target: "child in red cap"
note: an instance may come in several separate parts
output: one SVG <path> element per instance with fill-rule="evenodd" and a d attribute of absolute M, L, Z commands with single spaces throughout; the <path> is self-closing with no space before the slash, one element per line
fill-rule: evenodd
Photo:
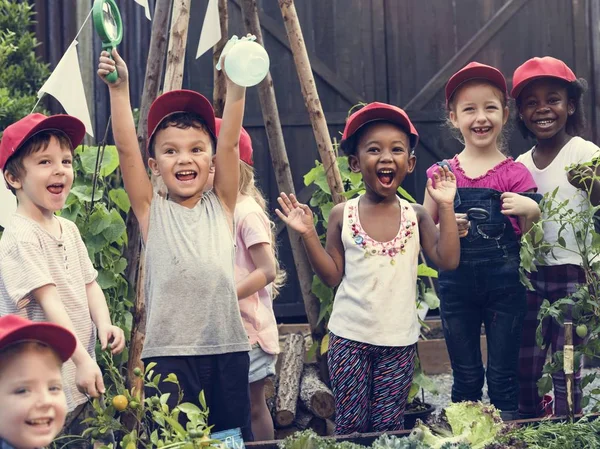
<path fill-rule="evenodd" d="M 458 187 L 454 205 L 459 223 L 461 258 L 459 267 L 453 271 L 440 271 L 439 278 L 442 323 L 453 372 L 452 402 L 481 400 L 485 373 L 481 355 L 480 340 L 482 322 L 485 327 L 488 351 L 487 372 L 488 391 L 491 403 L 501 411 L 504 420 L 518 419 L 518 357 L 522 322 L 525 311 L 525 289 L 519 278 L 520 249 L 519 238 L 541 214 L 537 203 L 542 197 L 527 197 L 536 190 L 536 185 L 525 166 L 504 155 L 500 149 L 499 140 L 509 115 L 505 77 L 496 68 L 473 61 L 451 77 L 445 88 L 447 111 L 450 123 L 460 134 L 464 149 L 450 160 L 440 163 L 450 167 L 456 176 Z M 438 208 L 426 191 L 424 206 L 437 221 Z M 439 162 L 428 170 L 429 178 L 437 169 Z"/>
<path fill-rule="evenodd" d="M 158 97 L 151 106 L 148 117 L 148 163 L 153 174 L 161 178 L 167 189 L 166 199 L 154 191 L 139 149 L 130 105 L 127 66 L 115 50 L 111 60 L 104 51 L 100 58 L 98 73 L 102 79 L 116 67 L 120 78 L 114 83 L 109 83 L 113 131 L 119 155 L 124 184 L 140 228 L 145 248 L 145 289 L 147 310 L 146 329 L 142 358 L 145 364 L 155 363 L 154 372 L 164 378 L 170 373 L 177 374 L 182 390 L 184 402 L 198 403 L 199 392 L 203 391 L 210 411 L 209 422 L 214 431 L 240 427 L 245 440 L 252 440 L 248 379 L 250 346 L 240 314 L 234 279 L 234 217 L 239 185 L 239 141 L 245 101 L 245 89 L 229 82 L 219 137 L 216 141 L 215 115 L 210 102 L 200 94 L 187 90 L 170 91 Z M 161 393 L 171 393 L 168 403 L 173 408 L 179 396 L 178 387 L 172 383 L 161 383 Z M 211 170 L 213 155 L 216 161 L 213 190 L 204 191 Z"/>
<path fill-rule="evenodd" d="M 453 205 L 456 188 L 455 177 L 447 168 L 439 168 L 434 175 L 436 185 L 428 182 L 429 195 L 439 206 L 440 230 L 421 205 L 411 204 L 396 194 L 406 175 L 414 170 L 416 159 L 413 151 L 418 142 L 418 134 L 404 110 L 388 104 L 371 103 L 351 115 L 347 121 L 341 143 L 352 171 L 361 174 L 365 185 L 365 193 L 333 208 L 328 219 L 326 248 L 321 245 L 310 208 L 298 202 L 294 195 L 280 194 L 277 215 L 291 228 L 301 235 L 311 263 L 317 275 L 330 287 L 338 286 L 328 327 L 330 332 L 328 362 L 336 409 L 336 435 L 358 432 L 385 432 L 404 428 L 404 411 L 413 376 L 416 344 L 421 332 L 416 307 L 417 268 L 420 246 L 435 264 L 444 269 L 454 269 L 459 263 L 459 240 Z"/>
<path fill-rule="evenodd" d="M 64 364 L 63 371 L 68 408 L 71 413 L 68 423 L 88 404 L 88 396 L 98 397 L 104 390 L 102 374 L 95 360 L 95 347 L 97 334 L 104 350 L 111 341 L 113 354 L 124 350 L 125 340 L 123 331 L 112 324 L 104 295 L 96 280 L 97 272 L 93 266 L 75 223 L 54 214 L 62 209 L 73 184 L 73 150 L 82 141 L 85 131 L 83 123 L 76 118 L 66 115 L 47 116 L 40 114 L 31 114 L 6 128 L 0 143 L 0 164 L 6 184 L 16 194 L 18 205 L 16 213 L 5 230 L 0 241 L 0 315 L 15 314 L 37 321 L 50 321 L 68 328 L 76 335 L 78 343 L 72 359 Z"/>
<path fill-rule="evenodd" d="M 582 96 L 586 86 L 585 80 L 577 78 L 570 68 L 562 61 L 551 57 L 536 58 L 527 61 L 515 70 L 511 95 L 515 98 L 518 110 L 517 126 L 525 137 L 535 137 L 537 145 L 517 159 L 529 169 L 542 195 L 557 190 L 554 200 L 559 203 L 568 200 L 570 209 L 579 210 L 600 204 L 600 185 L 597 180 L 592 181 L 594 174 L 592 168 L 581 165 L 600 155 L 600 148 L 579 136 L 585 128 L 585 119 Z M 562 351 L 564 344 L 564 328 L 555 320 L 547 318 L 542 324 L 543 349 L 536 344 L 536 330 L 539 323 L 537 317 L 542 303 L 545 299 L 552 303 L 568 296 L 577 290 L 578 286 L 586 283 L 585 273 L 581 266 L 581 257 L 573 249 L 577 248 L 574 230 L 570 225 L 559 231 L 559 222 L 547 221 L 544 225 L 544 241 L 557 242 L 560 234 L 566 247 L 553 249 L 553 255 L 537 262 L 537 270 L 530 273 L 530 280 L 535 290 L 527 293 L 527 313 L 524 324 L 520 358 L 520 411 L 523 417 L 543 416 L 542 398 L 538 394 L 537 382 L 541 376 L 550 344 L 553 352 Z M 555 414 L 564 416 L 567 412 L 565 374 L 562 370 L 553 374 Z M 581 413 L 580 368 L 575 372 L 575 413 Z M 583 343 L 583 339 L 574 334 L 574 344 L 579 345 Z M 568 173 L 564 168 L 574 164 L 580 166 Z M 588 188 L 592 192 L 588 201 Z M 569 319 L 570 310 L 564 318 Z"/>
<path fill-rule="evenodd" d="M 77 343 L 75 336 L 67 329 L 51 323 L 33 322 L 15 315 L 6 315 L 0 318 L 0 449 L 36 449 L 48 446 L 58 434 L 64 425 L 67 412 L 67 405 L 60 368 L 71 356 L 75 350 Z"/>
<path fill-rule="evenodd" d="M 240 174 L 239 193 L 235 210 L 236 238 L 235 272 L 236 286 L 241 314 L 251 345 L 249 374 L 252 430 L 256 441 L 268 441 L 274 439 L 273 420 L 265 399 L 265 381 L 268 376 L 274 375 L 277 355 L 280 351 L 277 325 L 272 303 L 285 281 L 285 272 L 281 270 L 277 259 L 276 242 L 273 233 L 274 224 L 268 216 L 266 200 L 255 183 L 252 142 L 249 133 L 242 127 L 240 138 Z M 216 129 L 218 137 L 222 120 L 216 117 Z"/>

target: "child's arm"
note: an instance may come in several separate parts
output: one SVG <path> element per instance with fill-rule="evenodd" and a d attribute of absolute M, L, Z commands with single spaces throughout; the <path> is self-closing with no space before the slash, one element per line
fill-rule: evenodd
<path fill-rule="evenodd" d="M 519 228 L 523 234 L 527 233 L 535 222 L 538 221 L 541 216 L 541 212 L 537 203 L 531 198 L 512 192 L 506 192 L 501 195 L 502 207 L 502 214 L 510 216 L 510 215 L 518 217 Z"/>
<path fill-rule="evenodd" d="M 316 274 L 330 287 L 335 287 L 340 283 L 343 276 L 345 263 L 344 250 L 341 238 L 341 228 L 343 221 L 344 204 L 337 204 L 331 211 L 328 222 L 326 245 L 324 249 L 314 226 L 312 210 L 305 204 L 300 204 L 292 193 L 289 197 L 282 192 L 278 200 L 282 210 L 276 209 L 276 213 L 283 222 L 301 235 L 311 264 Z"/>
<path fill-rule="evenodd" d="M 245 100 L 245 88 L 237 85 L 227 79 L 227 91 L 221 126 L 219 136 L 217 142 L 214 183 L 214 191 L 232 216 L 235 208 L 239 186 L 239 138 L 241 130 L 244 112 Z"/>
<path fill-rule="evenodd" d="M 110 317 L 109 311 L 104 294 L 97 282 L 94 281 L 86 285 L 86 293 L 91 317 L 97 328 L 98 332 L 98 337 L 101 343 L 102 351 L 107 348 L 108 343 L 111 343 L 111 348 L 112 354 L 118 354 L 122 352 L 125 347 L 125 337 L 122 329 L 112 324 Z"/>
<path fill-rule="evenodd" d="M 435 204 L 436 213 L 439 223 L 439 230 L 429 212 L 423 205 L 412 205 L 418 216 L 421 245 L 425 253 L 435 265 L 444 270 L 452 270 L 458 266 L 460 259 L 460 243 L 458 233 L 457 221 L 454 211 L 454 198 L 456 191 L 456 180 L 454 174 L 445 167 L 441 168 L 434 174 L 435 188 L 431 179 L 427 180 L 427 190 L 431 203 Z"/>
<path fill-rule="evenodd" d="M 150 205 L 152 200 L 153 190 L 140 151 L 135 128 L 129 96 L 128 73 L 127 66 L 115 48 L 112 53 L 114 60 L 109 58 L 107 52 L 102 52 L 97 72 L 100 77 L 109 86 L 113 135 L 119 155 L 120 167 L 123 178 L 125 189 L 129 197 L 133 211 L 139 223 L 142 236 L 145 242 L 147 235 Z M 105 76 L 114 70 L 116 66 L 120 78 L 113 84 L 106 81 Z"/>
<path fill-rule="evenodd" d="M 257 292 L 275 280 L 276 274 L 276 265 L 269 243 L 259 243 L 249 247 L 248 250 L 252 261 L 256 268 L 247 276 L 239 281 L 236 286 L 238 299 L 243 299 Z"/>
<path fill-rule="evenodd" d="M 97 397 L 105 392 L 104 384 L 101 371 L 97 364 L 88 353 L 77 336 L 77 345 L 74 353 L 72 359 L 76 366 L 76 383 L 78 388 L 83 392 L 93 397 Z M 72 322 L 61 300 L 55 285 L 48 284 L 32 291 L 32 295 L 40 305 L 48 321 L 58 324 L 68 329 L 76 335 Z"/>

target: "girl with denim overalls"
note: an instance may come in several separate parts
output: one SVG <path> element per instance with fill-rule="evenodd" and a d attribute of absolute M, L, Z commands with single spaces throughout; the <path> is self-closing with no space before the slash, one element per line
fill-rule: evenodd
<path fill-rule="evenodd" d="M 563 61 L 551 57 L 531 58 L 515 70 L 513 77 L 513 88 L 511 94 L 515 99 L 519 114 L 517 121 L 518 128 L 525 137 L 535 137 L 537 145 L 517 159 L 529 169 L 542 195 L 556 190 L 555 202 L 569 201 L 569 207 L 577 211 L 600 204 L 600 186 L 596 180 L 593 186 L 589 184 L 594 173 L 592 168 L 579 165 L 589 162 L 600 154 L 600 147 L 578 136 L 584 131 L 585 119 L 582 97 L 586 85 L 585 80 L 578 79 L 573 72 Z M 551 256 L 536 262 L 537 270 L 531 272 L 529 278 L 535 290 L 527 292 L 527 312 L 524 324 L 520 358 L 520 396 L 519 407 L 522 418 L 532 418 L 544 415 L 542 399 L 538 393 L 537 382 L 541 377 L 549 347 L 553 352 L 562 351 L 564 346 L 564 327 L 554 319 L 547 318 L 542 321 L 541 332 L 544 345 L 540 348 L 536 342 L 536 330 L 539 324 L 538 313 L 544 300 L 548 300 L 551 304 L 574 293 L 586 280 L 580 255 L 575 251 L 577 244 L 574 230 L 569 226 L 560 231 L 561 223 L 546 221 L 544 225 L 544 240 L 555 243 L 560 235 L 565 240 L 565 248 L 555 248 Z M 562 370 L 552 374 L 554 390 L 554 413 L 561 416 L 567 414 L 567 394 L 565 374 Z M 581 413 L 581 367 L 576 367 L 574 378 L 575 413 Z M 574 345 L 581 345 L 585 340 L 574 334 Z M 572 172 L 567 172 L 564 168 L 575 164 L 580 166 Z M 569 309 L 565 314 L 565 321 L 571 317 Z M 588 201 L 588 188 L 592 192 Z"/>
<path fill-rule="evenodd" d="M 527 168 L 505 156 L 499 149 L 498 140 L 509 116 L 506 82 L 500 70 L 473 61 L 451 77 L 445 88 L 447 109 L 450 123 L 460 132 L 465 146 L 463 151 L 450 160 L 436 164 L 428 170 L 428 177 L 441 165 L 449 165 L 457 179 L 457 191 L 454 203 L 461 242 L 461 258 L 459 267 L 453 271 L 441 271 L 439 275 L 439 287 L 442 323 L 453 372 L 452 402 L 481 400 L 485 371 L 483 365 L 480 345 L 481 325 L 485 326 L 488 352 L 487 371 L 488 392 L 492 404 L 498 408 L 505 420 L 518 419 L 518 359 L 522 324 L 524 316 L 526 292 L 519 279 L 519 238 L 541 214 L 532 194 L 537 188 Z M 436 221 L 438 213 L 437 206 L 425 191 L 425 207 Z"/>
<path fill-rule="evenodd" d="M 329 323 L 330 336 L 328 354 L 329 369 L 336 409 L 336 435 L 373 431 L 380 432 L 403 429 L 404 411 L 413 376 L 416 344 L 420 331 L 416 307 L 417 266 L 420 246 L 439 267 L 450 269 L 458 267 L 459 241 L 453 205 L 456 188 L 454 175 L 446 168 L 440 168 L 433 174 L 436 184 L 435 189 L 429 181 L 430 199 L 439 207 L 439 232 L 430 216 L 421 205 L 412 205 L 397 196 L 397 191 L 406 175 L 414 170 L 416 160 L 413 151 L 418 141 L 418 134 L 404 111 L 394 106 L 381 103 L 371 103 L 350 116 L 346 124 L 341 143 L 352 172 L 361 173 L 365 186 L 365 193 L 333 208 L 328 219 L 326 248 L 321 245 L 310 208 L 298 202 L 294 196 L 281 194 L 277 214 L 291 228 L 300 234 L 315 272 L 330 287 L 338 286 Z"/>

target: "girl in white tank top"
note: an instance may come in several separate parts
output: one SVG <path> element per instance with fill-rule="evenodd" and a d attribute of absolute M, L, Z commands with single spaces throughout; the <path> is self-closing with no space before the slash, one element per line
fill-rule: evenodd
<path fill-rule="evenodd" d="M 294 195 L 281 194 L 277 214 L 290 227 L 301 235 L 311 263 L 317 275 L 329 286 L 338 288 L 329 325 L 330 343 L 328 354 L 329 369 L 336 405 L 336 434 L 375 431 L 379 432 L 403 429 L 404 411 L 414 368 L 415 344 L 420 333 L 415 303 L 419 246 L 422 246 L 427 256 L 441 269 L 454 269 L 459 263 L 460 246 L 453 206 L 456 184 L 454 176 L 447 168 L 441 168 L 435 176 L 435 187 L 428 181 L 428 191 L 440 209 L 439 230 L 421 205 L 412 205 L 397 197 L 397 191 L 406 175 L 414 170 L 416 159 L 413 151 L 418 142 L 418 133 L 403 109 L 383 103 L 371 103 L 350 116 L 346 124 L 341 145 L 354 172 L 361 173 L 365 186 L 365 194 L 332 208 L 328 223 L 326 247 L 322 247 L 313 223 L 312 213 L 307 205 L 299 203 Z"/>

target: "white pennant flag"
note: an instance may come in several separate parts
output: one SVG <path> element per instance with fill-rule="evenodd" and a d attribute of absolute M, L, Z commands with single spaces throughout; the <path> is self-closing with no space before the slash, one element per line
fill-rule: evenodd
<path fill-rule="evenodd" d="M 221 38 L 221 31 L 218 7 L 218 0 L 209 0 L 201 32 L 200 39 L 196 55 L 196 59 L 217 44 Z"/>
<path fill-rule="evenodd" d="M 151 20 L 150 10 L 149 5 L 147 0 L 133 0 L 137 3 L 145 8 L 145 14 L 147 19 L 150 20 Z"/>
<path fill-rule="evenodd" d="M 2 174 L 2 171 L 0 171 L 0 227 L 6 228 L 12 216 L 16 211 L 17 207 L 17 203 L 15 195 L 6 187 L 6 183 Z"/>
<path fill-rule="evenodd" d="M 48 79 L 37 93 L 40 98 L 45 92 L 58 100 L 68 114 L 79 119 L 84 123 L 86 131 L 90 136 L 94 135 L 84 89 L 79 63 L 76 45 L 78 41 L 74 41 L 67 50 Z"/>

